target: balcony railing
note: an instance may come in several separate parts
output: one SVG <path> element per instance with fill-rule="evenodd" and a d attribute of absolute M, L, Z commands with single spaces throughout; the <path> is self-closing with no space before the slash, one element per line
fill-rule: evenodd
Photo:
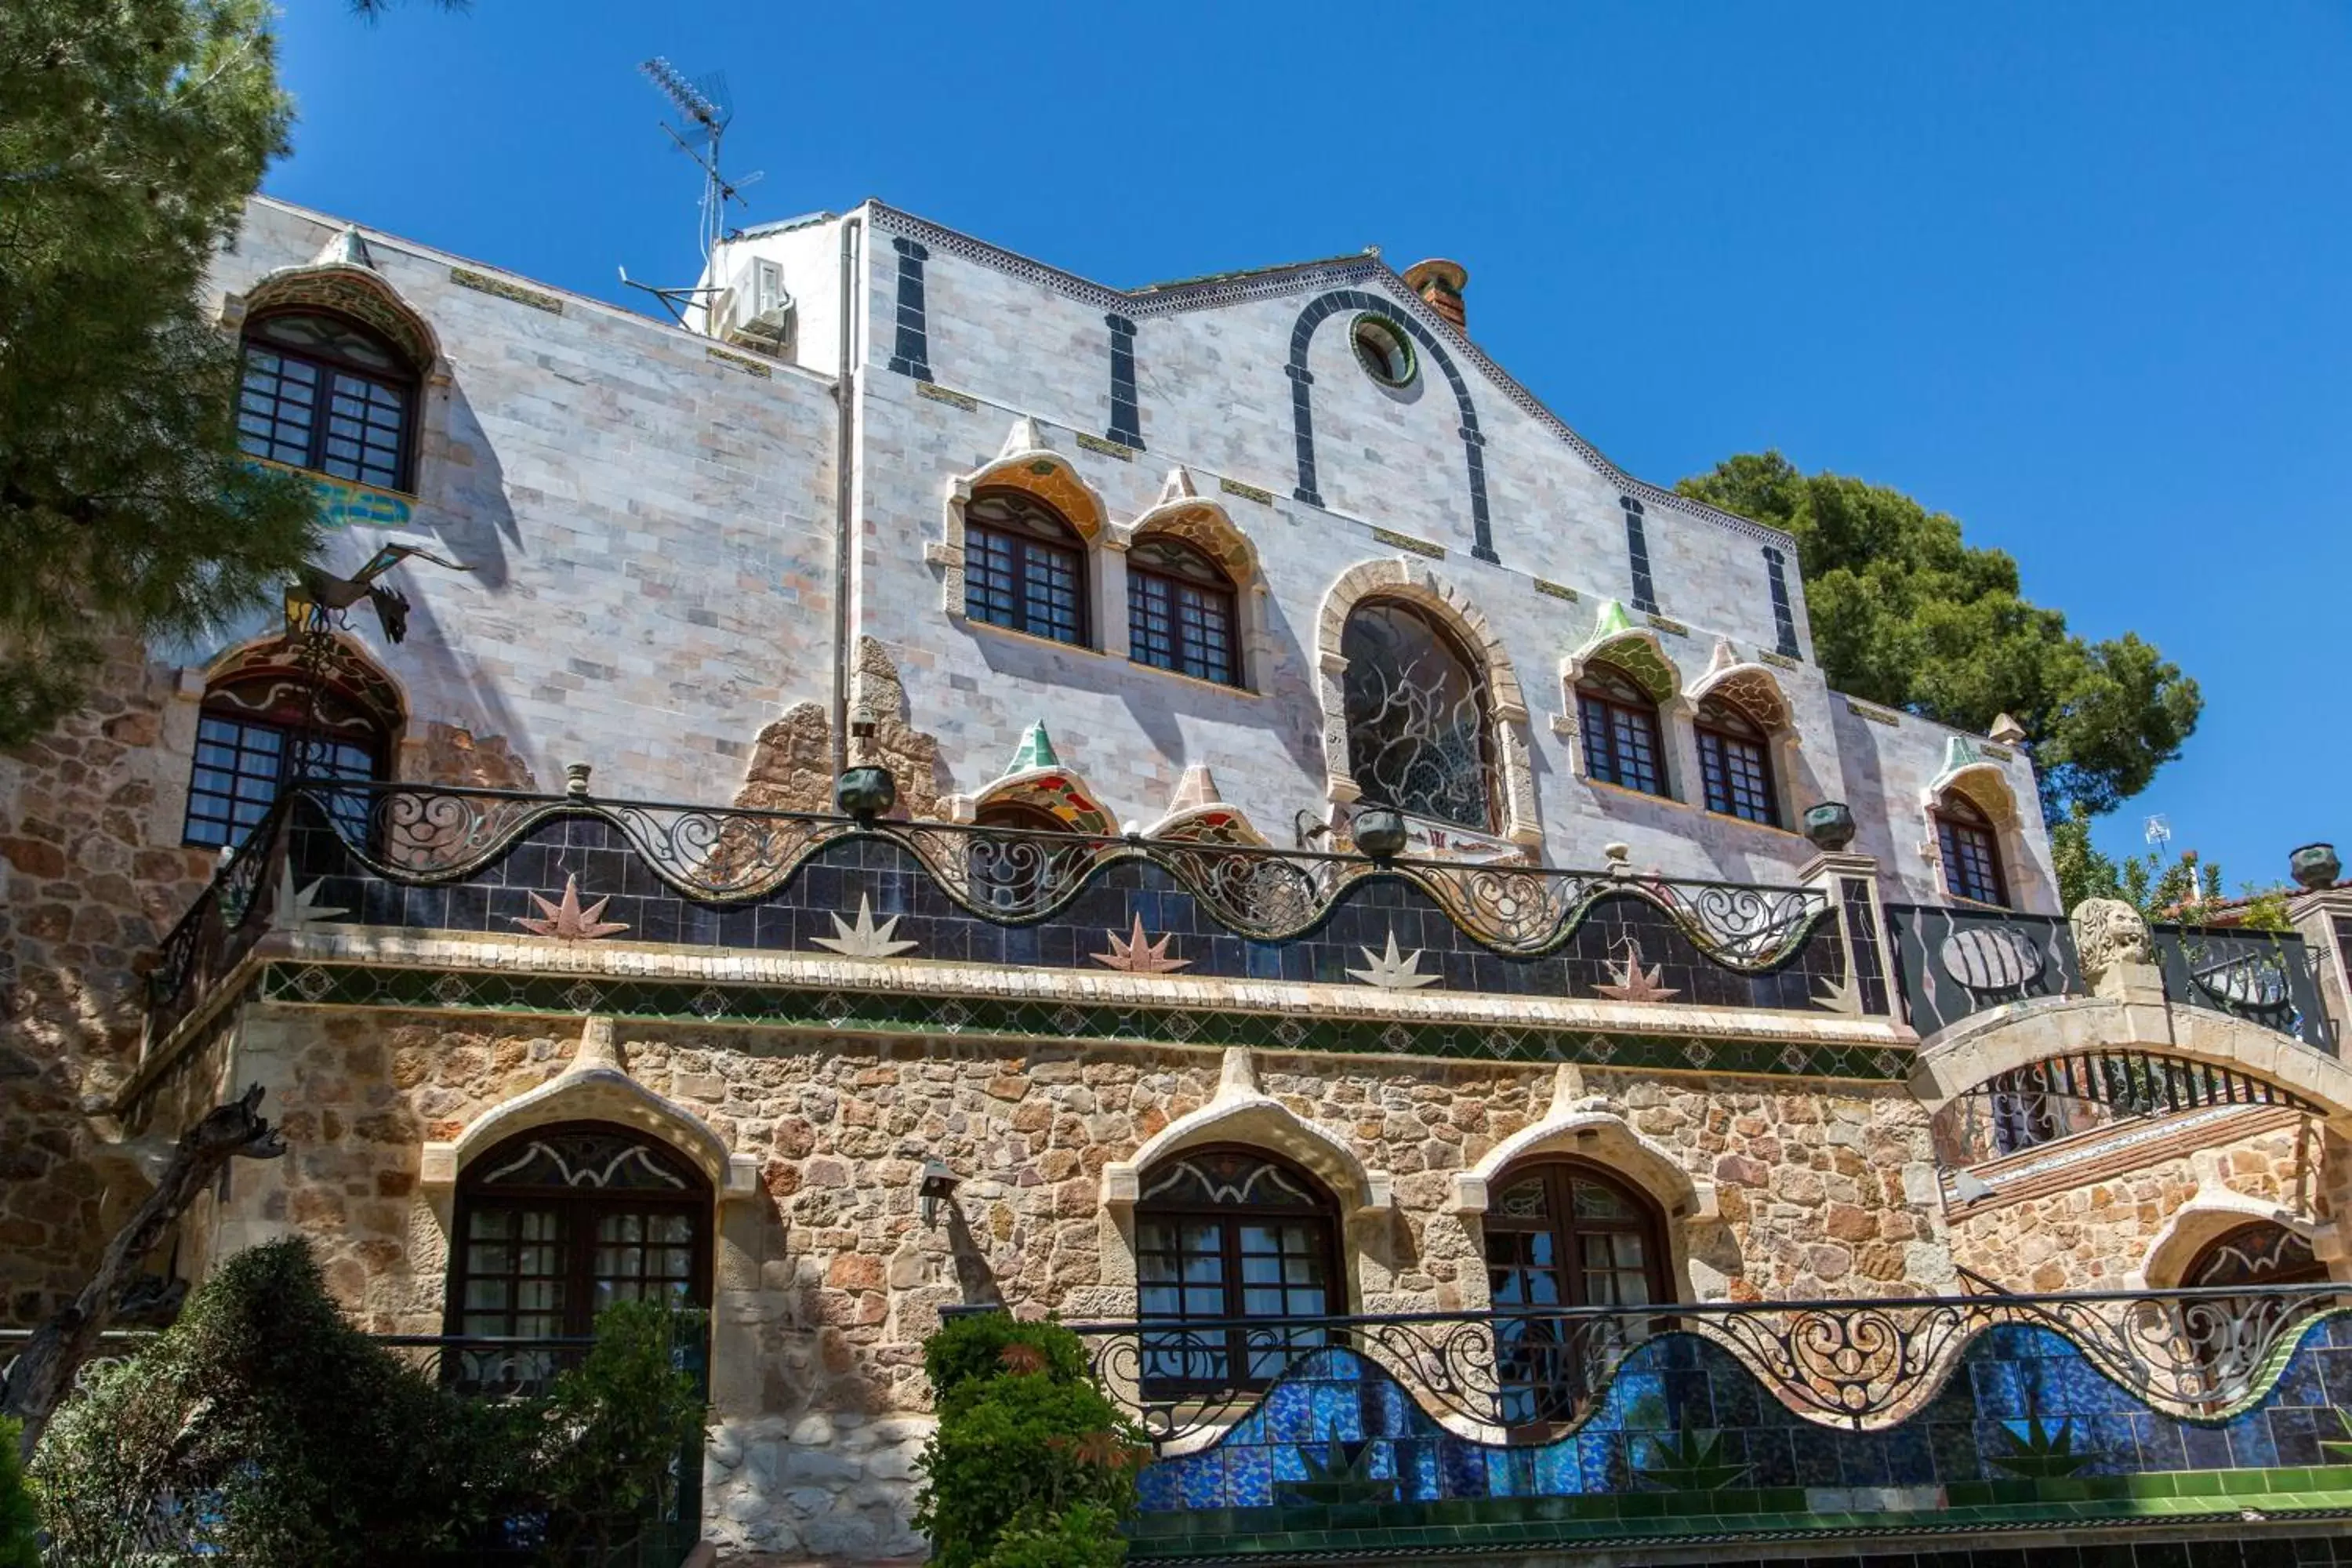
<path fill-rule="evenodd" d="M 856 920 L 895 923 L 888 943 L 909 957 L 1102 973 L 1099 964 L 1199 977 L 1339 983 L 1413 953 L 1412 985 L 1508 994 L 1604 995 L 1637 964 L 1660 1000 L 1814 1012 L 1848 987 L 1846 952 L 1868 975 L 1878 973 L 1875 931 L 1845 932 L 1824 890 L 1587 871 L 1313 853 L 1198 837 L 1150 839 L 451 788 L 341 782 L 295 784 L 166 940 L 154 976 L 150 1040 L 163 1037 L 218 984 L 292 900 L 304 921 L 514 934 L 561 900 L 570 881 L 624 941 L 821 953 Z M 1176 939 L 1147 969 L 1106 942 L 1106 931 L 1127 943 L 1139 921 L 1150 940 Z"/>
<path fill-rule="evenodd" d="M 1707 1304 L 1219 1322 L 1081 1324 L 1104 1384 L 1147 1426 L 1159 1455 L 1143 1474 L 1144 1539 L 1152 1512 L 1679 1492 L 1696 1514 L 1838 1512 L 1800 1488 L 1880 1488 L 1872 1508 L 1937 1510 L 1972 1489 L 2085 1499 L 2082 1479 L 2352 1463 L 2352 1426 L 2335 1406 L 2352 1401 L 2352 1297 L 2339 1285 L 2298 1285 L 2110 1295 L 1978 1295 L 1929 1299 Z"/>
<path fill-rule="evenodd" d="M 2059 917 L 1969 907 L 1889 904 L 1886 914 L 1906 1016 L 1923 1037 L 1976 1012 L 2036 997 L 2087 994 L 2070 924 Z M 2230 1013 L 2300 1039 L 2314 1048 L 2335 1054 L 2337 1043 L 2318 996 L 2315 959 L 2300 933 L 2161 925 L 2151 927 L 2152 944 L 2167 997 L 2176 1004 Z"/>

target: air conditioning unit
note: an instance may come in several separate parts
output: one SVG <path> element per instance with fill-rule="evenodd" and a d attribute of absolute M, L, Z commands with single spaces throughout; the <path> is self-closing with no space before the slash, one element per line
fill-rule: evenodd
<path fill-rule="evenodd" d="M 793 347 L 795 323 L 794 301 L 785 287 L 781 263 L 756 256 L 739 272 L 721 301 L 719 335 L 728 342 L 777 356 L 789 353 Z"/>

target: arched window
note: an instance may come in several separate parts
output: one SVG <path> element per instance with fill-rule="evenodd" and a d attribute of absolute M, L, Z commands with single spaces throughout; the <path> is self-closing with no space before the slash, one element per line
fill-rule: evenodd
<path fill-rule="evenodd" d="M 1235 588 L 1224 572 L 1200 551 L 1171 536 L 1152 532 L 1137 541 L 1127 553 L 1130 656 L 1135 661 L 1225 685 L 1241 685 Z"/>
<path fill-rule="evenodd" d="M 184 843 L 208 847 L 236 846 L 262 820 L 290 782 L 299 777 L 373 780 L 384 777 L 393 745 L 392 718 L 377 689 L 388 684 L 374 671 L 357 668 L 356 658 L 344 659 L 354 680 L 303 670 L 264 653 L 241 662 L 210 685 L 201 708 L 184 827 Z M 369 800 L 363 794 L 330 795 L 328 809 L 354 842 L 366 842 Z"/>
<path fill-rule="evenodd" d="M 1645 1334 L 1645 1320 L 1607 1316 L 1561 1316 L 1546 1309 L 1639 1307 L 1671 1300 L 1663 1219 L 1655 1205 L 1622 1180 L 1597 1166 L 1568 1160 L 1549 1160 L 1508 1171 L 1496 1181 L 1483 1226 L 1500 1379 L 1508 1426 L 1526 1426 L 1569 1420 L 1623 1349 Z"/>
<path fill-rule="evenodd" d="M 1412 605 L 1391 600 L 1367 599 L 1351 610 L 1342 633 L 1341 652 L 1346 660 L 1343 696 L 1350 771 L 1365 802 L 1484 832 L 1494 830 L 1493 774 L 1486 686 L 1479 668 L 1450 633 Z"/>
<path fill-rule="evenodd" d="M 661 1299 L 679 1307 L 707 1308 L 710 1299 L 711 1188 L 703 1175 L 669 1148 L 634 1130 L 604 1123 L 579 1122 L 535 1128 L 509 1139 L 471 1161 L 460 1177 L 454 1218 L 457 1245 L 452 1248 L 446 1310 L 446 1332 L 464 1338 L 578 1339 L 593 1334 L 595 1313 L 618 1300 Z"/>
<path fill-rule="evenodd" d="M 1706 699 L 1698 708 L 1695 724 L 1706 810 L 1774 826 L 1781 826 L 1778 794 L 1771 766 L 1769 729 L 1737 702 L 1717 694 Z"/>
<path fill-rule="evenodd" d="M 2236 1226 L 2214 1239 L 2198 1253 L 2182 1278 L 2186 1287 L 2214 1287 L 2245 1285 L 2280 1285 L 2324 1281 L 2330 1278 L 2326 1267 L 2315 1258 L 2306 1237 L 2273 1222 L 2258 1220 Z"/>
<path fill-rule="evenodd" d="M 1089 641 L 1086 605 L 1086 554 L 1082 539 L 1065 519 L 1024 491 L 992 489 L 976 493 L 966 506 L 966 614 L 972 619 L 1064 643 L 1086 646 Z"/>
<path fill-rule="evenodd" d="M 1952 896 L 1987 904 L 2006 906 L 2009 901 L 1997 831 L 1989 816 L 1966 795 L 1956 790 L 1945 794 L 1934 815 L 1946 888 Z"/>
<path fill-rule="evenodd" d="M 385 339 L 341 317 L 292 311 L 261 316 L 245 327 L 243 379 L 238 415 L 240 447 L 250 456 L 390 489 L 410 489 L 417 379 L 415 370 Z"/>
<path fill-rule="evenodd" d="M 1657 705 L 1630 675 L 1603 660 L 1588 665 L 1578 683 L 1577 693 L 1587 774 L 1593 779 L 1643 793 L 1664 796 L 1669 795 Z"/>
<path fill-rule="evenodd" d="M 1134 1224 L 1145 1390 L 1150 1397 L 1264 1386 L 1305 1348 L 1325 1343 L 1324 1330 L 1282 1328 L 1285 1321 L 1336 1315 L 1346 1311 L 1337 1205 L 1320 1184 L 1296 1165 L 1258 1150 L 1234 1147 L 1189 1150 L 1151 1167 L 1141 1178 Z M 1181 1329 L 1185 1323 L 1231 1325 L 1214 1329 Z M 1265 1320 L 1266 1328 L 1249 1326 L 1243 1320 Z"/>

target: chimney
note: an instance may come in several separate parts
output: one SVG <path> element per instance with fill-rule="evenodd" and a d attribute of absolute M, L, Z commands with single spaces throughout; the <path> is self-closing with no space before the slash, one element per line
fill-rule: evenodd
<path fill-rule="evenodd" d="M 1466 321 L 1463 291 L 1466 285 L 1466 269 L 1454 261 L 1432 258 L 1416 264 L 1404 271 L 1403 279 L 1436 312 L 1466 336 Z"/>

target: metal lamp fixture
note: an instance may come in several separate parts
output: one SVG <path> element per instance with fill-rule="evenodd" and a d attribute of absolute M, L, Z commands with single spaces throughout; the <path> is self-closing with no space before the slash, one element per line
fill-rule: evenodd
<path fill-rule="evenodd" d="M 928 1226 L 936 1223 L 940 1205 L 951 1197 L 961 1181 L 946 1164 L 936 1159 L 927 1159 L 919 1171 L 918 1189 L 922 1223 Z"/>

